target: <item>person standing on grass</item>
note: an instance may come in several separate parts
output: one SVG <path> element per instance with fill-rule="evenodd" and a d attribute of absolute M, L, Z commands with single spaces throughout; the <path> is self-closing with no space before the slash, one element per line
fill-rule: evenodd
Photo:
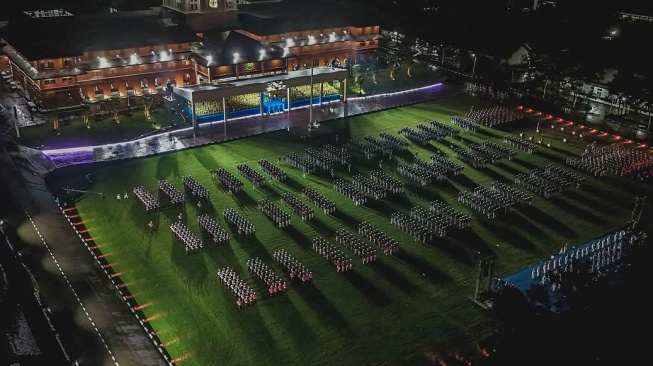
<path fill-rule="evenodd" d="M 118 192 L 117 197 L 116 195 L 118 202 L 121 198 L 121 196 Z"/>
<path fill-rule="evenodd" d="M 151 229 L 149 230 L 153 230 L 153 227 L 154 225 L 152 220 L 150 220 L 148 224 L 148 227 Z"/>

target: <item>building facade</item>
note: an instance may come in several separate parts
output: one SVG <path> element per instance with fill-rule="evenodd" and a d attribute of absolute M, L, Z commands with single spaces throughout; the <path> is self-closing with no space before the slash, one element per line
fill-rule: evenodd
<path fill-rule="evenodd" d="M 140 96 L 149 95 L 156 100 L 164 97 L 166 85 L 183 86 L 254 78 L 286 73 L 289 71 L 327 65 L 343 67 L 354 60 L 362 60 L 372 55 L 378 45 L 379 25 L 321 27 L 317 29 L 283 31 L 270 27 L 273 33 L 266 34 L 247 27 L 235 27 L 232 22 L 238 11 L 237 0 L 163 0 L 162 8 L 165 14 L 178 14 L 170 18 L 161 17 L 161 8 L 143 12 L 131 12 L 79 17 L 30 17 L 10 22 L 1 35 L 5 43 L 2 49 L 13 78 L 28 100 L 36 104 L 40 111 L 65 110 L 91 105 L 91 111 L 97 113 L 116 106 L 105 102 L 117 102 L 121 109 L 136 107 L 140 102 Z M 42 34 L 38 38 L 31 34 Z"/>

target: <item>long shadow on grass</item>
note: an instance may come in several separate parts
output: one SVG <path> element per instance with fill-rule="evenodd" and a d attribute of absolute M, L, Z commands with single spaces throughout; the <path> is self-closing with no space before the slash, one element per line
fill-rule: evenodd
<path fill-rule="evenodd" d="M 333 327 L 340 330 L 348 331 L 348 325 L 345 319 L 341 314 L 312 282 L 309 282 L 295 287 L 297 292 L 300 296 L 313 310 L 316 313 L 317 319 L 323 323 L 323 325 Z"/>
<path fill-rule="evenodd" d="M 201 253 L 199 252 L 187 254 L 182 243 L 173 237 L 171 245 L 171 262 L 175 264 L 179 270 L 186 278 L 187 287 L 202 294 L 204 293 L 204 284 L 208 277 L 208 270 L 205 264 Z"/>
<path fill-rule="evenodd" d="M 243 190 L 241 190 L 234 195 L 234 198 L 238 207 L 243 208 L 249 208 L 253 207 L 257 205 L 256 200 L 249 195 L 248 193 Z"/>
<path fill-rule="evenodd" d="M 211 153 L 210 149 L 192 149 L 193 155 L 200 164 L 207 170 L 215 169 L 219 167 L 219 165 L 217 161 Z"/>
<path fill-rule="evenodd" d="M 240 245 L 236 240 L 232 238 L 229 243 L 214 244 L 214 243 L 205 246 L 204 254 L 214 262 L 216 268 L 220 268 L 228 266 L 233 268 L 238 273 L 245 273 L 246 270 L 243 263 L 237 258 L 232 247 L 232 246 L 236 247 Z M 243 238 L 240 236 L 239 240 Z"/>
<path fill-rule="evenodd" d="M 507 217 L 498 217 L 500 218 L 482 220 L 482 224 L 487 227 L 490 231 L 505 242 L 517 248 L 524 250 L 531 250 L 534 246 L 523 234 L 520 229 L 511 223 L 506 221 Z"/>
<path fill-rule="evenodd" d="M 309 250 L 311 245 L 311 239 L 307 237 L 304 233 L 296 228 L 292 224 L 281 229 L 288 235 L 304 249 Z"/>
<path fill-rule="evenodd" d="M 499 168 L 514 176 L 515 175 L 520 174 L 525 172 L 518 169 L 504 161 L 502 161 L 496 166 Z"/>
<path fill-rule="evenodd" d="M 393 209 L 386 203 L 382 200 L 372 199 L 374 198 L 369 198 L 365 205 L 361 207 L 366 208 L 372 210 L 383 216 L 389 216 L 389 214 Z"/>
<path fill-rule="evenodd" d="M 401 207 L 406 208 L 410 206 L 407 198 L 405 194 L 394 194 L 390 193 L 389 195 L 384 198 L 384 200 L 388 206 L 390 206 L 393 208 L 397 207 Z"/>
<path fill-rule="evenodd" d="M 648 183 L 637 181 L 631 178 L 627 178 L 611 175 L 600 178 L 606 183 L 614 187 L 619 187 L 619 189 L 624 190 L 624 189 L 630 192 L 640 192 L 649 194 L 653 194 L 653 186 Z"/>
<path fill-rule="evenodd" d="M 517 158 L 512 160 L 512 161 L 517 163 L 517 164 L 521 165 L 529 170 L 532 170 L 538 168 L 538 165 L 519 158 Z"/>
<path fill-rule="evenodd" d="M 459 245 L 467 249 L 470 254 L 474 257 L 477 258 L 476 256 L 481 255 L 485 256 L 489 255 L 493 253 L 487 242 L 474 231 L 469 228 L 465 229 L 460 229 L 452 231 L 449 235 L 451 239 Z"/>
<path fill-rule="evenodd" d="M 245 346 L 251 352 L 257 354 L 259 358 L 269 357 L 270 354 L 274 354 L 279 351 L 279 343 L 270 332 L 268 324 L 264 319 L 259 308 L 262 303 L 255 303 L 254 305 L 243 309 L 237 310 L 239 313 L 233 316 L 239 316 L 242 314 L 246 319 L 239 323 L 239 334 L 241 331 L 248 342 Z M 236 302 L 236 300 L 231 292 L 226 296 L 231 296 Z"/>
<path fill-rule="evenodd" d="M 494 180 L 505 183 L 509 183 L 510 181 L 509 177 L 506 177 L 506 175 L 502 174 L 498 171 L 497 171 L 495 166 L 489 164 L 486 168 L 481 170 L 481 172 L 489 177 Z"/>
<path fill-rule="evenodd" d="M 257 305 L 260 307 L 264 307 L 267 312 L 272 315 L 283 328 L 290 339 L 295 346 L 295 349 L 301 349 L 313 343 L 315 338 L 315 334 L 307 324 L 303 316 L 288 300 L 286 294 L 276 294 L 274 298 L 268 299 L 264 302 Z M 282 300 L 277 302 L 274 300 Z"/>
<path fill-rule="evenodd" d="M 581 207 L 574 203 L 568 201 L 560 196 L 555 196 L 551 198 L 550 197 L 549 202 L 567 211 L 572 214 L 577 216 L 586 221 L 597 224 L 601 224 L 605 222 L 605 220 L 592 212 L 585 209 Z"/>
<path fill-rule="evenodd" d="M 412 193 L 416 196 L 422 200 L 426 202 L 436 201 L 442 201 L 444 200 L 443 196 L 432 187 L 426 186 L 426 187 L 414 185 L 409 186 Z"/>
<path fill-rule="evenodd" d="M 176 221 L 180 221 L 185 224 L 189 223 L 188 222 L 188 216 L 185 204 L 177 206 L 167 205 L 169 206 L 162 207 L 158 212 L 158 216 L 159 220 L 163 220 L 163 223 L 170 223 Z M 182 215 L 180 220 L 179 218 L 180 212 Z"/>
<path fill-rule="evenodd" d="M 464 174 L 459 174 L 459 175 L 449 178 L 449 179 L 451 183 L 460 185 L 464 189 L 472 189 L 474 188 L 478 185 Z"/>
<path fill-rule="evenodd" d="M 394 286 L 405 294 L 409 295 L 417 293 L 417 287 L 402 273 L 397 271 L 382 260 L 379 260 L 375 262 L 368 265 L 375 273 L 386 280 Z"/>
<path fill-rule="evenodd" d="M 508 222 L 516 227 L 519 231 L 526 232 L 535 237 L 543 237 L 547 234 L 543 230 L 531 221 L 517 211 L 511 211 L 501 220 Z"/>
<path fill-rule="evenodd" d="M 479 128 L 481 129 L 477 129 L 477 134 L 482 135 L 493 138 L 497 137 L 497 135 L 491 132 L 491 130 L 484 128 Z"/>
<path fill-rule="evenodd" d="M 601 199 L 607 200 L 613 203 L 620 204 L 624 202 L 624 195 L 630 198 L 626 205 L 629 206 L 633 204 L 635 195 L 649 195 L 653 194 L 653 185 L 647 186 L 646 183 L 643 184 L 632 180 L 628 178 L 623 178 L 615 176 L 608 176 L 596 179 L 603 183 L 600 186 L 596 184 L 583 184 L 581 189 L 586 192 L 590 192 Z"/>
<path fill-rule="evenodd" d="M 579 203 L 588 207 L 594 209 L 599 212 L 605 214 L 613 214 L 616 209 L 624 208 L 624 200 L 620 199 L 612 201 L 601 200 L 588 195 L 583 194 L 577 190 L 569 190 L 564 192 L 564 196 Z M 617 204 L 611 204 L 608 202 L 615 203 Z"/>
<path fill-rule="evenodd" d="M 278 198 L 280 195 L 279 191 L 274 187 L 269 184 L 267 184 L 263 186 L 255 189 L 257 191 L 262 193 L 266 196 L 271 199 L 276 198 Z"/>
<path fill-rule="evenodd" d="M 451 282 L 451 278 L 449 276 L 435 268 L 430 264 L 423 259 L 419 257 L 412 254 L 404 249 L 400 249 L 396 256 L 397 259 L 403 262 L 413 269 L 418 275 L 426 277 L 434 282 L 439 283 Z"/>
<path fill-rule="evenodd" d="M 291 177 L 288 176 L 283 182 L 283 184 L 294 190 L 298 193 L 302 192 L 304 186 L 303 186 L 296 180 Z"/>
<path fill-rule="evenodd" d="M 314 218 L 308 221 L 308 225 L 312 227 L 318 232 L 322 235 L 326 237 L 332 237 L 335 231 L 321 220 L 317 218 Z"/>
<path fill-rule="evenodd" d="M 341 275 L 346 279 L 353 285 L 368 299 L 377 307 L 383 307 L 391 303 L 388 297 L 383 291 L 383 290 L 377 287 L 372 283 L 367 280 L 354 270 L 352 271 L 347 271 Z"/>
<path fill-rule="evenodd" d="M 159 180 L 169 179 L 170 177 L 179 178 L 179 169 L 178 162 L 177 158 L 178 154 L 166 154 L 160 156 L 158 162 L 157 161 L 156 178 Z"/>
<path fill-rule="evenodd" d="M 567 226 L 561 221 L 552 216 L 533 205 L 524 205 L 520 207 L 516 210 L 525 216 L 530 218 L 536 222 L 546 226 L 555 232 L 564 236 L 569 237 L 575 235 L 575 231 Z"/>
<path fill-rule="evenodd" d="M 332 215 L 336 218 L 343 224 L 352 228 L 356 228 L 357 230 L 358 221 L 353 217 L 341 209 L 337 209 Z"/>
<path fill-rule="evenodd" d="M 249 236 L 240 237 L 238 241 L 240 248 L 247 252 L 249 258 L 254 257 L 259 257 L 266 262 L 271 260 L 271 256 L 259 239 L 259 238 L 254 235 L 247 235 Z"/>
<path fill-rule="evenodd" d="M 538 155 L 558 163 L 564 164 L 566 159 L 565 156 L 567 155 L 560 156 L 551 152 L 550 150 L 542 148 L 539 148 L 537 154 Z"/>
<path fill-rule="evenodd" d="M 471 261 L 468 250 L 464 245 L 459 245 L 455 242 L 448 238 L 443 238 L 437 237 L 432 241 L 431 245 L 446 253 L 450 257 L 459 262 L 470 265 Z"/>

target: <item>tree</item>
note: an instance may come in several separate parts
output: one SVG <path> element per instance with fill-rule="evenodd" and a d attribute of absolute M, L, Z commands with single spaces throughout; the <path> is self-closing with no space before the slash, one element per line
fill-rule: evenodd
<path fill-rule="evenodd" d="M 354 78 L 354 84 L 358 85 L 361 74 L 360 71 L 360 65 L 358 62 L 351 67 L 351 74 Z"/>
<path fill-rule="evenodd" d="M 113 97 L 105 101 L 106 103 L 110 112 L 113 116 L 113 119 L 116 124 L 120 124 L 119 108 L 121 100 L 117 97 Z"/>
<path fill-rule="evenodd" d="M 90 115 L 91 117 L 90 103 L 83 101 L 82 105 L 83 105 L 82 114 L 83 124 L 87 127 L 85 128 L 90 129 Z"/>
<path fill-rule="evenodd" d="M 151 112 L 153 105 L 153 98 L 149 95 L 142 95 L 141 100 L 142 102 L 144 115 L 147 120 L 151 119 Z"/>
<path fill-rule="evenodd" d="M 52 121 L 53 126 L 53 130 L 57 131 L 59 127 L 59 115 L 57 110 L 54 111 L 50 113 L 50 117 Z"/>

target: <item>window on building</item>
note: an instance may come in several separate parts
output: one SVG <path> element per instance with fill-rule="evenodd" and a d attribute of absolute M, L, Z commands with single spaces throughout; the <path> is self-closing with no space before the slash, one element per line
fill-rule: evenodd
<path fill-rule="evenodd" d="M 65 77 L 61 79 L 63 84 L 72 84 L 73 82 L 73 78 L 71 77 Z"/>
<path fill-rule="evenodd" d="M 56 84 L 56 80 L 52 79 L 46 79 L 48 80 L 44 80 L 44 84 L 47 85 L 51 85 Z"/>
<path fill-rule="evenodd" d="M 64 59 L 63 62 L 63 66 L 67 68 L 67 67 L 71 67 L 71 60 L 69 59 Z"/>
<path fill-rule="evenodd" d="M 173 68 L 176 67 L 176 62 L 172 61 L 170 63 L 169 61 L 167 65 L 169 68 Z"/>
<path fill-rule="evenodd" d="M 55 66 L 54 65 L 52 61 L 44 61 L 43 64 L 43 68 L 46 69 L 51 69 Z"/>

